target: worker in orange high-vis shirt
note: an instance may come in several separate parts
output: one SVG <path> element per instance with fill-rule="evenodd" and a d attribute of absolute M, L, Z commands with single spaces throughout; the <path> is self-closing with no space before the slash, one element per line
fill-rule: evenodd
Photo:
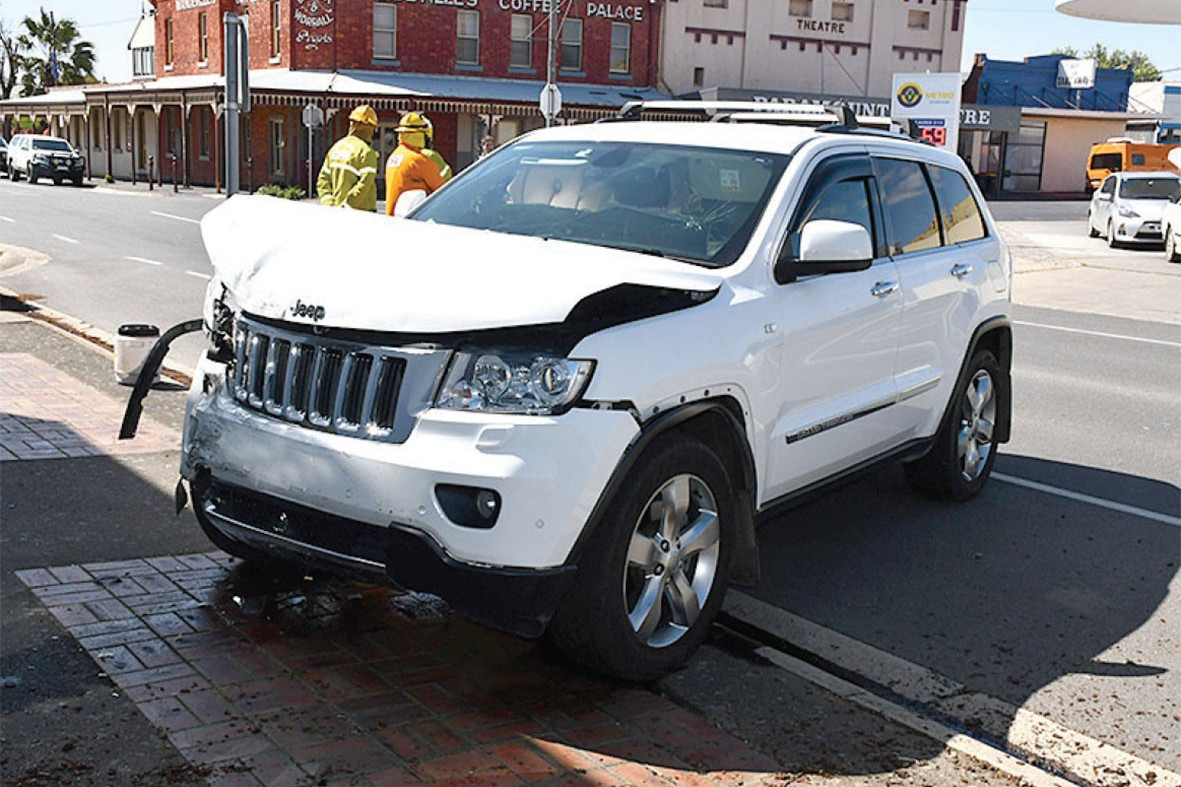
<path fill-rule="evenodd" d="M 442 186 L 445 182 L 436 164 L 422 152 L 427 143 L 428 122 L 417 112 L 410 112 L 403 116 L 397 130 L 400 145 L 390 154 L 386 164 L 386 214 L 392 216 L 399 196 L 406 191 L 423 190 L 429 195 Z"/>

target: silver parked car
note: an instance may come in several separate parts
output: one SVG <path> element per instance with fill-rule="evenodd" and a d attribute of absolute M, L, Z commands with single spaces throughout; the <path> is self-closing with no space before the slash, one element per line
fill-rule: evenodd
<path fill-rule="evenodd" d="M 1088 211 L 1088 230 L 1091 237 L 1105 236 L 1109 246 L 1125 243 L 1144 243 L 1157 244 L 1162 242 L 1162 215 L 1167 204 L 1181 192 L 1181 177 L 1168 172 L 1117 172 L 1108 176 L 1092 197 Z"/>

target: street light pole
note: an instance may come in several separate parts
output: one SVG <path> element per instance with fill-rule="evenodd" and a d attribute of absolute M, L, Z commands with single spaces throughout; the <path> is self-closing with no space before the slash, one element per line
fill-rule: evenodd
<path fill-rule="evenodd" d="M 546 75 L 546 93 L 552 93 L 555 82 L 556 31 L 555 26 L 556 8 L 559 0 L 548 0 L 548 31 Z M 553 120 L 553 113 L 545 112 L 545 127 L 551 127 Z"/>

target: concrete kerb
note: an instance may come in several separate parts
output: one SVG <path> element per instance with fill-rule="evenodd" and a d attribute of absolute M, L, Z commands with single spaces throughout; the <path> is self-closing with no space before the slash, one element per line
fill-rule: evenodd
<path fill-rule="evenodd" d="M 0 296 L 23 304 L 27 311 L 23 312 L 24 317 L 37 321 L 68 336 L 72 339 L 99 351 L 114 362 L 115 336 L 88 323 L 55 310 L 49 307 L 24 299 L 16 292 L 0 284 Z M 195 371 L 192 367 L 166 359 L 161 370 L 162 375 L 186 387 L 190 385 Z"/>

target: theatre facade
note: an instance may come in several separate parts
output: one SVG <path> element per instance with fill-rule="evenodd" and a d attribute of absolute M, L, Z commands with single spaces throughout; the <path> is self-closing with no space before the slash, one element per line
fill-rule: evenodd
<path fill-rule="evenodd" d="M 323 0 L 152 0 L 153 11 L 141 19 L 128 44 L 135 75 L 131 83 L 67 88 L 0 102 L 0 115 L 9 129 L 23 117 L 69 140 L 87 155 L 90 177 L 195 184 L 219 185 L 224 169 L 224 89 L 223 16 L 231 11 L 246 18 L 249 32 L 252 111 L 242 119 L 241 188 L 252 190 L 266 183 L 307 186 L 309 169 L 316 170 L 327 147 L 346 131 L 348 111 L 360 102 L 374 106 L 381 120 L 375 143 L 383 157 L 397 144 L 394 129 L 403 111 L 425 112 L 434 125 L 435 146 L 457 170 L 474 160 L 486 135 L 503 142 L 545 123 L 538 104 L 547 71 L 549 0 L 401 0 L 394 2 Z M 613 115 L 628 100 L 662 96 L 653 88 L 659 5 L 645 0 L 598 1 L 568 0 L 555 9 L 556 75 L 563 103 L 555 123 L 580 122 Z M 322 109 L 325 125 L 309 131 L 301 119 L 308 105 Z"/>

